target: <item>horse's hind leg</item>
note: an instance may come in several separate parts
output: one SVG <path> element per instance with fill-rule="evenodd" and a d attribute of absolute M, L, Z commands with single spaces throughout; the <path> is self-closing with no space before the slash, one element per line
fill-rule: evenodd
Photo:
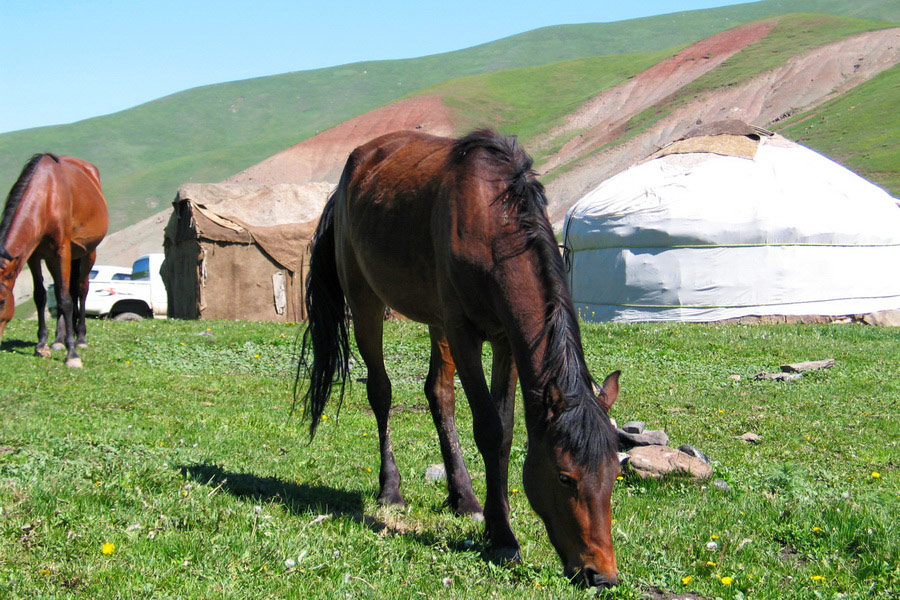
<path fill-rule="evenodd" d="M 85 303 L 89 288 L 90 276 L 90 272 L 96 258 L 96 250 L 83 257 L 73 262 L 72 282 L 73 282 L 72 296 L 75 301 L 75 310 L 74 314 L 75 320 L 76 347 L 81 348 L 87 348 L 86 335 L 86 308 Z"/>
<path fill-rule="evenodd" d="M 47 344 L 48 336 L 48 329 L 46 323 L 46 310 L 47 292 L 44 285 L 40 259 L 33 256 L 28 259 L 28 265 L 32 275 L 33 283 L 33 294 L 38 316 L 38 341 L 35 350 L 36 355 L 44 357 L 48 357 L 52 354 Z"/>
<path fill-rule="evenodd" d="M 431 354 L 429 370 L 425 385 L 425 392 L 437 431 L 442 455 L 447 474 L 448 502 L 455 514 L 480 514 L 484 511 L 473 492 L 471 478 L 466 468 L 461 452 L 455 422 L 455 404 L 454 383 L 455 365 L 450 354 L 449 346 L 442 330 L 433 326 L 429 330 L 431 338 Z"/>
<path fill-rule="evenodd" d="M 376 418 L 379 438 L 381 464 L 379 474 L 380 489 L 377 500 L 379 504 L 405 506 L 405 502 L 400 491 L 401 477 L 395 461 L 390 435 L 389 416 L 392 400 L 392 387 L 384 366 L 383 349 L 383 329 L 384 307 L 373 295 L 372 300 L 363 304 L 350 302 L 353 319 L 354 334 L 360 354 L 367 367 L 367 396 Z"/>

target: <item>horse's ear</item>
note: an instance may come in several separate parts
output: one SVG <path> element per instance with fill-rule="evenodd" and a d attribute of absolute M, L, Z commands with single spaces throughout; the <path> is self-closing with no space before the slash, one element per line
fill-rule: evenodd
<path fill-rule="evenodd" d="M 607 413 L 619 395 L 619 385 L 618 381 L 621 371 L 617 370 L 606 377 L 601 387 L 601 389 L 597 397 L 597 402 L 606 409 Z"/>
<path fill-rule="evenodd" d="M 566 403 L 565 396 L 554 379 L 548 383 L 545 392 L 544 401 L 546 409 L 546 413 L 548 421 L 553 421 L 566 410 Z"/>

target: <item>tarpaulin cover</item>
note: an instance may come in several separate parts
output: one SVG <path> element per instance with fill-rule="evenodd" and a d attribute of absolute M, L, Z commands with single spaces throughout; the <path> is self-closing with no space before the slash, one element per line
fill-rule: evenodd
<path fill-rule="evenodd" d="M 169 315 L 178 318 L 265 320 L 303 320 L 302 288 L 308 256 L 308 246 L 332 185 L 325 183 L 258 185 L 224 184 L 188 184 L 181 187 L 174 201 L 174 211 L 165 231 L 166 260 L 161 270 L 169 297 Z"/>

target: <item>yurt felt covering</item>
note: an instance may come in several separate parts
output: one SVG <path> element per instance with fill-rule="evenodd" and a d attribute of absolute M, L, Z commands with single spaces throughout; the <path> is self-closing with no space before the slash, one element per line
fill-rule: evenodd
<path fill-rule="evenodd" d="M 900 308 L 900 210 L 895 199 L 878 187 L 823 156 L 776 135 L 707 134 L 675 143 L 653 156 L 602 183 L 573 206 L 567 215 L 564 236 L 572 296 L 582 318 L 596 321 L 715 321 L 755 315 L 855 315 Z"/>

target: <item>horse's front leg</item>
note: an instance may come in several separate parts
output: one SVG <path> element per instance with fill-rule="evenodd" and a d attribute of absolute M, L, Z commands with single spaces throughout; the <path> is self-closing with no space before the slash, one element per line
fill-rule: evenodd
<path fill-rule="evenodd" d="M 429 370 L 425 385 L 425 392 L 437 431 L 443 460 L 447 474 L 448 504 L 456 514 L 482 515 L 483 509 L 473 492 L 471 478 L 466 468 L 461 451 L 455 421 L 455 402 L 454 383 L 455 365 L 451 356 L 448 344 L 442 330 L 436 327 L 429 327 L 431 339 L 431 354 Z"/>
<path fill-rule="evenodd" d="M 512 530 L 509 518 L 508 489 L 508 466 L 512 434 L 513 403 L 505 392 L 502 399 L 493 398 L 485 380 L 481 359 L 482 342 L 472 328 L 463 326 L 447 331 L 451 351 L 473 414 L 474 438 L 485 463 L 487 488 L 484 509 L 486 534 L 497 556 L 504 560 L 521 560 L 519 544 Z M 507 368 L 505 379 L 509 377 Z"/>
<path fill-rule="evenodd" d="M 33 283 L 33 291 L 34 301 L 37 309 L 38 323 L 38 340 L 35 350 L 35 355 L 45 357 L 49 357 L 51 354 L 50 349 L 47 344 L 48 336 L 48 329 L 46 323 L 46 314 L 47 292 L 44 285 L 40 259 L 33 256 L 28 259 L 28 265 L 32 275 Z"/>

